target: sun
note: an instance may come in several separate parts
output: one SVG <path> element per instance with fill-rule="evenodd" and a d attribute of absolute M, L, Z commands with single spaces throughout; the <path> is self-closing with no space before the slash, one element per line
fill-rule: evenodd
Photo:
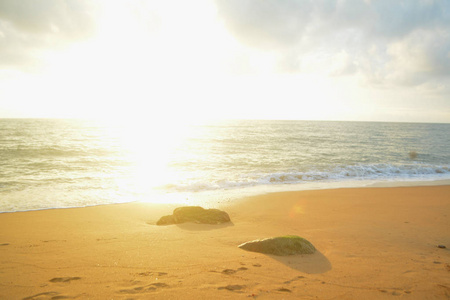
<path fill-rule="evenodd" d="M 181 124 L 219 119 L 341 119 L 363 109 L 363 101 L 355 101 L 354 85 L 346 85 L 348 91 L 344 91 L 341 84 L 337 84 L 337 79 L 328 77 L 323 74 L 305 73 L 277 74 L 278 54 L 250 48 L 241 44 L 228 31 L 218 17 L 217 9 L 212 1 L 132 1 L 101 1 L 96 35 L 87 40 L 50 52 L 44 57 L 45 67 L 39 75 L 21 76 L 14 85 L 14 80 L 0 92 L 3 96 L 13 99 L 17 110 L 27 111 L 27 114 L 42 117 L 62 117 L 99 119 L 115 121 L 119 119 L 126 123 L 140 120 Z M 34 101 L 38 95 L 40 101 Z"/>
<path fill-rule="evenodd" d="M 232 47 L 237 47 L 221 24 L 215 17 L 215 6 L 210 1 L 177 1 L 177 9 L 173 9 L 174 4 L 161 1 L 152 2 L 134 1 L 121 2 L 117 1 L 106 1 L 99 21 L 97 36 L 81 44 L 74 45 L 63 52 L 49 56 L 49 73 L 48 78 L 59 92 L 50 94 L 50 98 L 56 98 L 61 94 L 78 104 L 69 111 L 70 115 L 94 118 L 113 119 L 119 117 L 128 121 L 140 118 L 149 119 L 160 119 L 164 116 L 182 122 L 206 119 L 211 118 L 203 112 L 227 80 L 227 57 Z"/>

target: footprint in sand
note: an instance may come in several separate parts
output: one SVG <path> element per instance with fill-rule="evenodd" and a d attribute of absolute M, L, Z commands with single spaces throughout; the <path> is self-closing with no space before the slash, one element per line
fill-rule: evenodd
<path fill-rule="evenodd" d="M 244 285 L 226 285 L 228 286 L 219 287 L 218 290 L 226 290 L 235 292 L 242 293 L 241 289 L 242 290 L 246 288 L 246 286 Z"/>
<path fill-rule="evenodd" d="M 284 282 L 284 284 L 289 284 L 295 281 L 306 278 L 307 277 L 302 276 L 298 276 L 290 280 Z"/>
<path fill-rule="evenodd" d="M 40 293 L 35 295 L 24 298 L 22 299 L 25 300 L 29 300 L 46 299 L 50 299 L 54 298 L 50 296 L 55 296 L 59 294 L 60 293 L 54 292 L 43 292 L 45 293 Z"/>
<path fill-rule="evenodd" d="M 164 283 L 153 283 L 148 285 L 143 286 L 139 286 L 134 288 L 128 289 L 123 289 L 119 291 L 119 293 L 126 294 L 134 294 L 145 293 L 155 291 L 158 289 L 163 288 L 169 287 L 170 286 Z"/>
<path fill-rule="evenodd" d="M 64 282 L 62 283 L 70 282 L 74 280 L 79 280 L 82 278 L 80 277 L 57 277 L 59 278 L 54 278 L 50 280 L 49 281 L 53 283 L 59 283 Z"/>
<path fill-rule="evenodd" d="M 61 295 L 57 295 L 59 296 L 55 296 L 50 299 L 52 300 L 67 299 L 74 299 L 79 297 L 73 297 Z"/>
<path fill-rule="evenodd" d="M 74 297 L 63 295 L 57 292 L 52 292 L 47 292 L 41 293 L 31 296 L 22 299 L 25 300 L 42 300 L 46 299 L 46 300 L 50 299 L 50 300 L 69 299 L 73 299 L 85 296 L 87 295 L 83 294 Z"/>
<path fill-rule="evenodd" d="M 224 269 L 221 273 L 223 274 L 230 275 L 234 274 L 239 271 L 244 271 L 249 269 L 245 267 L 241 267 L 236 270 L 232 269 Z"/>
<path fill-rule="evenodd" d="M 446 286 L 447 285 L 437 284 L 438 287 L 445 290 L 445 293 L 447 296 L 450 295 L 450 287 Z"/>
<path fill-rule="evenodd" d="M 392 291 L 385 290 L 383 289 L 379 289 L 380 292 L 393 295 L 394 296 L 401 296 L 403 294 L 411 294 L 411 291 L 407 290 L 396 289 Z"/>
<path fill-rule="evenodd" d="M 158 277 L 164 276 L 169 274 L 165 272 L 140 272 L 142 273 L 137 273 L 137 275 L 142 276 L 160 276 Z"/>
<path fill-rule="evenodd" d="M 67 242 L 67 240 L 44 240 L 41 242 L 46 243 L 61 242 Z"/>

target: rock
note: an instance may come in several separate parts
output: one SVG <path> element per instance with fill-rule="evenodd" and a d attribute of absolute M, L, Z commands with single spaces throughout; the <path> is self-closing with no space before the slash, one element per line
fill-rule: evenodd
<path fill-rule="evenodd" d="M 159 219 L 156 224 L 159 225 L 168 225 L 175 224 L 174 216 L 172 215 L 166 215 L 168 216 L 164 216 Z"/>
<path fill-rule="evenodd" d="M 417 152 L 413 151 L 410 151 L 409 154 L 408 154 L 411 160 L 415 160 L 416 159 L 418 155 Z"/>
<path fill-rule="evenodd" d="M 244 243 L 238 246 L 240 248 L 249 251 L 282 256 L 298 254 L 311 254 L 316 251 L 315 247 L 308 241 L 300 237 L 291 235 L 292 236 L 284 236 L 280 237 L 268 238 L 260 240 L 256 240 Z"/>
<path fill-rule="evenodd" d="M 216 209 L 205 209 L 201 207 L 197 206 L 190 206 L 184 207 L 176 208 L 173 213 L 176 223 L 192 222 L 196 223 L 213 224 L 218 224 L 223 223 L 230 222 L 229 216 L 226 212 Z"/>
<path fill-rule="evenodd" d="M 207 224 L 219 224 L 223 223 L 230 222 L 230 218 L 228 214 L 224 211 L 216 209 L 205 209 L 199 206 L 187 206 L 177 208 L 173 211 L 173 215 L 164 216 L 159 219 L 156 225 L 163 225 L 178 224 L 188 222 Z"/>
<path fill-rule="evenodd" d="M 444 245 L 438 245 L 437 247 L 442 249 L 446 249 L 446 246 Z"/>

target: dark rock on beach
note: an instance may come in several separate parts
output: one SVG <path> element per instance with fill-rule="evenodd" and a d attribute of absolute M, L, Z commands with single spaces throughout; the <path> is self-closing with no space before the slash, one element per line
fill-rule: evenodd
<path fill-rule="evenodd" d="M 313 254 L 316 250 L 314 246 L 310 242 L 303 238 L 296 236 L 291 235 L 287 236 L 277 237 L 251 241 L 242 244 L 237 247 L 249 251 L 275 255 L 282 256 L 300 254 Z"/>
<path fill-rule="evenodd" d="M 165 225 L 178 224 L 188 222 L 198 223 L 205 224 L 219 224 L 223 223 L 230 222 L 230 218 L 228 214 L 224 211 L 216 209 L 205 209 L 199 206 L 188 206 L 184 207 L 179 207 L 174 210 L 172 215 L 165 216 L 161 217 L 156 224 L 159 225 Z"/>
<path fill-rule="evenodd" d="M 166 215 L 168 216 L 164 216 L 160 218 L 156 224 L 159 225 L 168 225 L 175 224 L 175 220 L 173 215 Z"/>

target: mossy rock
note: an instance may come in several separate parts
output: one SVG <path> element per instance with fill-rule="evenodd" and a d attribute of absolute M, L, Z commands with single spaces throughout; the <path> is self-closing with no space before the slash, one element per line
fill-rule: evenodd
<path fill-rule="evenodd" d="M 205 224 L 219 224 L 223 223 L 230 222 L 230 218 L 228 214 L 224 211 L 216 209 L 205 209 L 199 206 L 187 206 L 185 207 L 179 207 L 174 210 L 172 215 L 164 216 L 155 224 L 159 225 L 163 225 L 178 224 L 188 222 L 198 223 Z"/>
<path fill-rule="evenodd" d="M 175 224 L 175 221 L 173 215 L 166 215 L 168 216 L 164 216 L 159 219 L 156 224 L 159 225 L 168 225 Z"/>
<path fill-rule="evenodd" d="M 263 239 L 259 240 L 250 241 L 242 244 L 237 247 L 249 251 L 275 255 L 282 256 L 300 254 L 311 254 L 315 253 L 316 249 L 310 242 L 305 239 L 298 236 L 292 235 L 285 236 L 277 237 Z"/>

